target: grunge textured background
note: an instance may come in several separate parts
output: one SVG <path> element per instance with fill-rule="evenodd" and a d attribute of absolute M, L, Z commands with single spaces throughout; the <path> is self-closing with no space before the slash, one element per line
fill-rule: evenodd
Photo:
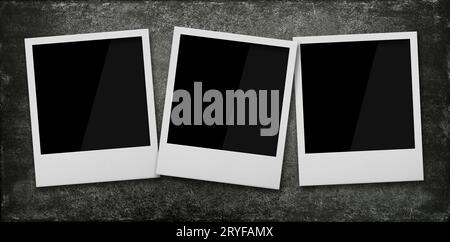
<path fill-rule="evenodd" d="M 95 1 L 49 2 L 45 1 L 25 2 L 17 1 L 0 3 L 0 93 L 1 125 L 0 161 L 1 167 L 1 221 L 132 220 L 236 221 L 448 221 L 450 213 L 450 138 L 449 25 L 450 4 L 447 0 L 421 1 L 403 0 L 386 2 L 366 1 L 250 1 L 246 2 L 206 1 L 131 1 L 115 2 Z M 291 106 L 281 188 L 277 191 L 169 177 L 155 179 L 42 188 L 35 187 L 24 48 L 24 38 L 32 37 L 147 28 L 150 32 L 157 121 L 160 130 L 168 68 L 173 26 L 181 26 L 284 39 L 290 39 L 295 36 L 412 31 L 418 31 L 425 182 L 416 182 L 313 187 L 298 188 L 295 116 L 295 103 L 291 101 Z"/>

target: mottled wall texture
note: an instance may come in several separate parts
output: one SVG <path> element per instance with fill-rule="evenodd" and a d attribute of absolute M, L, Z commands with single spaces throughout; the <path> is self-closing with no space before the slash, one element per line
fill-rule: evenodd
<path fill-rule="evenodd" d="M 250 1 L 246 2 L 206 1 L 139 1 L 109 2 L 99 1 L 77 2 L 0 2 L 0 50 L 1 168 L 1 221 L 129 220 L 242 221 L 449 221 L 450 165 L 449 137 L 450 133 L 449 30 L 449 0 L 411 1 L 413 0 L 384 2 L 368 1 Z M 413 31 L 418 31 L 425 182 L 417 182 L 328 186 L 299 188 L 298 181 L 295 105 L 292 100 L 291 105 L 281 187 L 279 191 L 168 177 L 155 179 L 42 188 L 37 189 L 35 185 L 24 47 L 24 38 L 33 37 L 145 28 L 150 30 L 151 49 L 158 130 L 161 126 L 173 26 L 181 26 L 259 36 L 286 39 L 296 36 Z"/>

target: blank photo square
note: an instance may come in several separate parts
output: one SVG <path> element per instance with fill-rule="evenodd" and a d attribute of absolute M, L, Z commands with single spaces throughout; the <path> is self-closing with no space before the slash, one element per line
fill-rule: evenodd
<path fill-rule="evenodd" d="M 180 40 L 174 90 L 186 90 L 191 93 L 191 97 L 195 97 L 194 82 L 202 82 L 200 92 L 204 92 L 211 89 L 217 90 L 223 94 L 228 90 L 241 90 L 245 93 L 249 90 L 255 90 L 257 95 L 260 90 L 275 90 L 279 91 L 277 119 L 281 116 L 283 96 L 289 53 L 289 48 L 267 45 L 186 35 L 181 35 Z M 227 125 L 206 125 L 203 120 L 200 125 L 195 125 L 194 120 L 192 125 L 176 125 L 171 121 L 168 136 L 168 143 L 256 154 L 276 156 L 278 140 L 278 130 L 272 136 L 261 136 L 261 128 L 266 127 L 259 122 L 254 125 L 248 125 L 250 109 L 257 111 L 259 105 L 257 101 L 253 107 L 247 98 L 245 108 L 245 123 L 241 125 Z M 204 102 L 200 111 L 202 116 L 210 102 Z M 234 112 L 232 118 L 236 119 L 238 115 L 238 109 L 235 105 Z M 191 109 L 195 114 L 194 100 L 191 99 Z M 230 115 L 225 112 L 221 114 L 212 114 L 224 116 Z M 222 95 L 224 104 L 227 95 Z M 172 111 L 177 107 L 175 102 Z M 271 102 L 269 94 L 267 102 Z M 269 104 L 268 112 L 272 111 Z M 195 119 L 193 114 L 190 119 Z"/>
<path fill-rule="evenodd" d="M 305 153 L 339 152 L 414 148 L 414 125 L 412 91 L 410 42 L 407 38 L 399 40 L 389 40 L 302 44 L 300 47 L 301 59 L 303 107 L 305 138 Z"/>
<path fill-rule="evenodd" d="M 33 52 L 41 152 L 45 154 L 143 146 L 149 146 L 150 142 L 142 46 L 142 39 L 138 37 L 110 39 L 34 45 Z"/>

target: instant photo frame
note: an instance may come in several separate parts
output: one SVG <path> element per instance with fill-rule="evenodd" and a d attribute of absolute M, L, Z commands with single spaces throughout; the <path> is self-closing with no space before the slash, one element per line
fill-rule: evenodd
<path fill-rule="evenodd" d="M 149 37 L 148 30 L 137 30 L 81 34 L 49 37 L 25 38 L 25 47 L 28 81 L 32 138 L 36 180 L 36 187 L 150 178 L 158 177 L 155 172 L 158 146 L 154 104 Z"/>
<path fill-rule="evenodd" d="M 298 142 L 299 186 L 412 181 L 423 181 L 423 167 L 417 42 L 417 32 L 404 32 L 402 33 L 388 33 L 303 37 L 295 37 L 294 40 L 299 44 L 295 78 L 295 86 Z"/>
<path fill-rule="evenodd" d="M 175 27 L 173 37 L 161 137 L 157 169 L 158 174 L 163 175 L 219 182 L 274 189 L 279 189 L 286 133 L 296 54 L 296 43 L 292 41 L 272 39 L 227 33 Z M 269 142 L 273 147 L 263 142 L 258 147 L 258 140 L 254 142 L 246 142 L 247 137 L 229 139 L 227 145 L 215 146 L 216 132 L 220 127 L 207 128 L 204 124 L 197 127 L 181 128 L 171 125 L 171 113 L 174 107 L 173 103 L 175 87 L 178 83 L 175 78 L 184 78 L 189 81 L 210 81 L 202 86 L 206 89 L 208 85 L 229 85 L 227 81 L 219 79 L 237 71 L 232 66 L 242 61 L 242 66 L 253 70 L 249 71 L 244 70 L 240 75 L 260 75 L 251 68 L 259 68 L 265 76 L 274 74 L 283 78 L 264 81 L 267 85 L 281 84 L 280 104 L 281 108 L 278 135 Z M 249 131 L 245 128 L 233 127 L 233 138 Z M 217 79 L 205 80 L 204 71 L 216 75 Z M 237 52 L 235 60 L 230 53 L 237 49 L 242 50 Z M 253 83 L 257 81 L 245 76 L 246 80 Z M 197 60 L 201 60 L 201 64 L 194 65 Z M 192 75 L 192 69 L 199 70 Z M 211 55 L 211 60 L 203 58 Z M 189 139 L 197 141 L 189 144 Z M 240 81 L 235 78 L 229 82 Z M 203 130 L 195 133 L 196 128 Z M 269 62 L 274 67 L 266 66 Z M 213 48 L 217 41 L 217 49 Z M 225 55 L 228 60 L 224 62 Z"/>

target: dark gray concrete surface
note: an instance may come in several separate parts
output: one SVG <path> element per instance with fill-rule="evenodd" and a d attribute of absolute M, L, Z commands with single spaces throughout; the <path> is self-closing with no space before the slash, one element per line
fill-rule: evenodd
<path fill-rule="evenodd" d="M 449 141 L 450 130 L 449 33 L 449 5 L 447 0 L 407 1 L 388 2 L 360 1 L 339 2 L 335 1 L 258 1 L 242 2 L 206 1 L 184 2 L 96 2 L 0 2 L 0 52 L 1 166 L 1 221 L 72 220 L 162 220 L 215 221 L 219 220 L 248 221 L 449 221 L 450 160 Z M 425 182 L 419 182 L 330 186 L 298 188 L 297 150 L 294 101 L 291 106 L 281 188 L 277 191 L 169 177 L 155 179 L 42 188 L 35 187 L 24 47 L 23 38 L 31 37 L 146 28 L 150 31 L 157 120 L 160 131 L 173 26 L 181 26 L 285 39 L 297 36 L 408 31 L 418 31 Z"/>

